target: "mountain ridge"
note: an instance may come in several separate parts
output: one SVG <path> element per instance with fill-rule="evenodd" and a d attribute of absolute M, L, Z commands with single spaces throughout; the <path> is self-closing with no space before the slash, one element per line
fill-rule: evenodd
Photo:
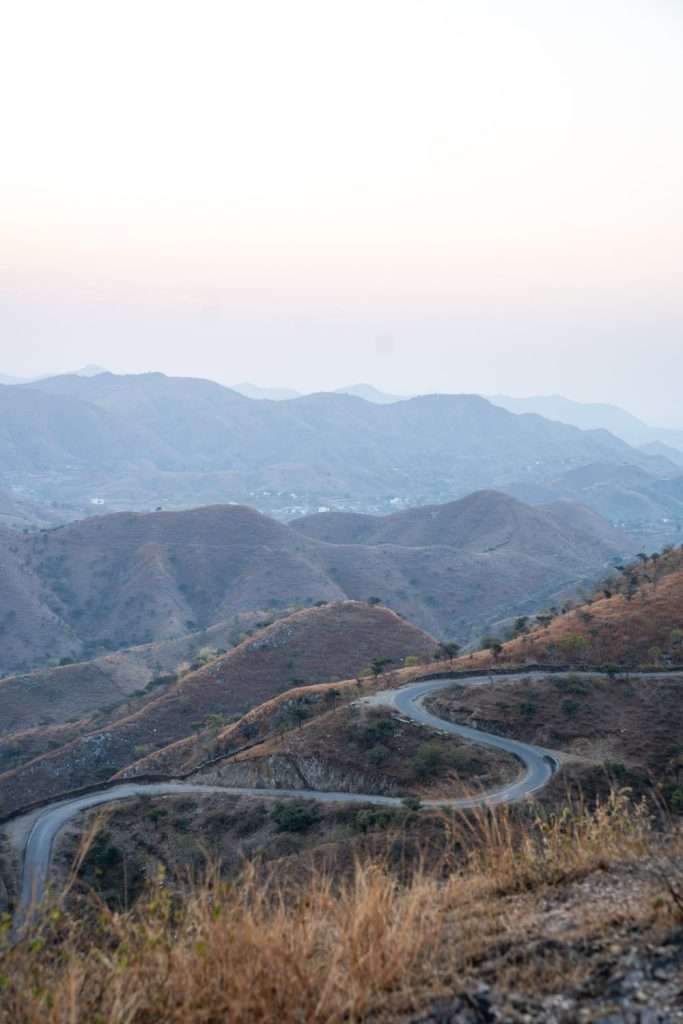
<path fill-rule="evenodd" d="M 388 511 L 395 499 L 409 505 L 440 503 L 483 488 L 504 489 L 522 479 L 543 484 L 571 467 L 604 462 L 641 466 L 655 477 L 678 476 L 681 468 L 658 454 L 650 455 L 602 431 L 588 432 L 531 415 L 516 416 L 476 395 L 430 395 L 379 405 L 349 395 L 321 393 L 281 402 L 252 400 L 214 382 L 191 378 L 172 378 L 159 373 L 120 376 L 104 372 L 93 377 L 65 376 L 0 389 L 0 488 L 18 485 L 35 504 L 58 502 L 87 512 L 95 499 L 108 509 L 174 507 L 232 501 L 254 505 L 285 520 L 322 506 L 351 507 L 361 511 Z"/>

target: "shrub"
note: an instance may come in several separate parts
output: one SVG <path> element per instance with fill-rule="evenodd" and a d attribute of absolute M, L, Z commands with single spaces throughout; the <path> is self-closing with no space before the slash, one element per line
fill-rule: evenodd
<path fill-rule="evenodd" d="M 373 675 L 376 677 L 383 673 L 388 665 L 392 662 L 393 659 L 387 658 L 376 657 L 371 663 L 370 667 Z"/>
<path fill-rule="evenodd" d="M 531 699 L 527 699 L 520 704 L 519 708 L 520 712 L 524 718 L 529 719 L 535 716 L 538 710 L 538 705 Z"/>
<path fill-rule="evenodd" d="M 441 745 L 433 741 L 421 745 L 418 749 L 415 756 L 414 765 L 416 775 L 421 779 L 426 779 L 431 778 L 439 772 L 444 766 L 446 759 Z"/>
<path fill-rule="evenodd" d="M 321 816 L 319 808 L 314 802 L 301 800 L 284 802 L 274 807 L 271 813 L 279 831 L 286 832 L 305 832 L 319 822 Z"/>
<path fill-rule="evenodd" d="M 367 753 L 367 758 L 371 765 L 375 767 L 379 767 L 386 762 L 390 752 L 387 747 L 380 744 L 377 744 L 369 749 Z"/>
<path fill-rule="evenodd" d="M 353 820 L 352 827 L 355 831 L 363 833 L 385 829 L 392 822 L 392 817 L 391 812 L 373 809 L 366 809 L 358 811 Z"/>
<path fill-rule="evenodd" d="M 683 788 L 677 788 L 672 791 L 670 798 L 670 805 L 673 813 L 683 815 Z"/>
<path fill-rule="evenodd" d="M 385 744 L 394 734 L 397 728 L 397 722 L 388 714 L 380 709 L 369 714 L 367 722 L 354 730 L 356 740 L 363 746 L 367 748 Z"/>

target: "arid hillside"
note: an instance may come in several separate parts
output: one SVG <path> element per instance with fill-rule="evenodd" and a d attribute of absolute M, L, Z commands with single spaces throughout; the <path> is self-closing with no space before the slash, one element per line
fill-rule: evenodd
<path fill-rule="evenodd" d="M 623 567 L 623 571 L 613 573 L 588 601 L 562 614 L 541 614 L 528 632 L 524 620 L 519 621 L 519 635 L 495 650 L 483 650 L 466 659 L 465 663 L 476 667 L 515 665 L 533 663 L 582 667 L 650 668 L 683 666 L 683 549 L 673 549 L 648 559 L 644 556 L 635 563 Z"/>
<path fill-rule="evenodd" d="M 625 793 L 615 793 L 596 808 L 567 803 L 551 813 L 536 813 L 533 807 L 455 818 L 402 808 L 390 813 L 346 807 L 319 808 L 309 801 L 271 802 L 225 797 L 142 799 L 113 807 L 108 822 L 86 821 L 91 841 L 85 851 L 74 828 L 62 836 L 56 852 L 56 883 L 69 878 L 69 891 L 25 941 L 0 952 L 5 982 L 0 1014 L 3 1024 L 63 1024 L 66 1012 L 73 1024 L 219 1021 L 329 1024 L 372 1020 L 382 1024 L 574 1024 L 578 1021 L 674 1022 L 680 1019 L 683 948 L 681 892 L 683 853 L 680 831 L 658 829 L 644 807 L 630 805 Z M 207 859 L 222 864 L 223 874 L 207 867 Z"/>
<path fill-rule="evenodd" d="M 320 601 L 378 599 L 433 635 L 465 642 L 493 621 L 526 612 L 570 594 L 579 584 L 592 582 L 631 547 L 630 539 L 587 510 L 568 505 L 537 510 L 496 492 L 482 492 L 450 505 L 413 510 L 387 522 L 378 518 L 379 532 L 373 543 L 330 543 L 309 537 L 244 506 L 214 506 L 181 512 L 125 513 L 95 517 L 36 534 L 0 531 L 0 561 L 6 583 L 0 595 L 0 674 L 15 674 L 67 659 L 81 662 L 121 648 L 165 641 L 230 620 L 240 612 L 312 605 Z"/>
<path fill-rule="evenodd" d="M 635 465 L 600 462 L 568 469 L 555 478 L 541 483 L 523 478 L 506 487 L 506 491 L 522 500 L 536 504 L 564 500 L 582 503 L 612 522 L 628 529 L 632 536 L 641 536 L 649 551 L 679 537 L 683 525 L 683 476 L 678 474 L 662 476 Z"/>
<path fill-rule="evenodd" d="M 640 770 L 652 779 L 666 780 L 678 787 L 683 779 L 683 673 L 657 677 L 595 677 L 586 672 L 570 675 L 519 677 L 470 688 L 455 686 L 430 700 L 429 705 L 438 715 L 501 735 L 572 753 L 608 767 L 618 777 L 624 769 Z"/>
<path fill-rule="evenodd" d="M 334 544 L 395 545 L 411 547 L 445 546 L 474 553 L 493 552 L 504 548 L 509 553 L 534 553 L 540 558 L 554 554 L 564 545 L 568 561 L 599 558 L 606 548 L 620 547 L 622 553 L 629 549 L 632 541 L 586 507 L 567 501 L 544 507 L 531 508 L 504 494 L 492 491 L 479 491 L 460 500 L 442 505 L 416 508 L 381 517 L 333 512 L 320 513 L 292 521 L 291 527 L 312 538 Z"/>
<path fill-rule="evenodd" d="M 176 677 L 222 654 L 245 638 L 246 634 L 271 622 L 288 612 L 241 612 L 228 621 L 197 631 L 159 642 L 122 649 L 92 660 L 36 670 L 28 674 L 10 676 L 0 679 L 0 736 L 17 733 L 38 726 L 51 726 L 88 715 L 96 711 L 104 713 L 112 710 L 124 701 L 147 695 L 157 687 L 173 683 Z"/>
<path fill-rule="evenodd" d="M 435 732 L 382 708 L 373 708 L 356 701 L 340 701 L 329 689 L 322 692 L 320 701 L 284 702 L 279 716 L 271 719 L 271 736 L 262 742 L 255 742 L 242 752 L 199 771 L 192 779 L 228 786 L 265 786 L 384 794 L 425 798 L 440 796 L 459 796 L 483 789 L 493 789 L 518 777 L 523 767 L 513 756 Z M 164 763 L 166 771 L 183 756 L 186 766 L 203 747 L 201 741 L 176 744 L 122 773 L 126 778 Z M 296 713 L 312 715 L 296 722 Z"/>
<path fill-rule="evenodd" d="M 296 684 L 343 679 L 368 670 L 374 661 L 400 665 L 406 656 L 428 657 L 434 651 L 437 641 L 385 608 L 353 602 L 300 611 L 265 628 L 227 654 L 183 678 L 143 704 L 137 711 L 98 730 L 88 732 L 49 753 L 0 776 L 0 814 L 45 796 L 108 778 L 137 760 L 186 736 L 204 732 L 211 736 L 224 727 L 227 721 Z"/>

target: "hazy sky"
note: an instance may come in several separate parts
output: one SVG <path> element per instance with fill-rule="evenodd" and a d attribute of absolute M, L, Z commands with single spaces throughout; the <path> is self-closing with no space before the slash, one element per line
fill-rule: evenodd
<path fill-rule="evenodd" d="M 667 0 L 171 0 L 24 0 L 6 5 L 0 38 L 0 371 L 24 376 L 97 362 L 119 372 L 148 370 L 315 390 L 366 380 L 393 391 L 561 392 L 580 399 L 616 401 L 659 422 L 683 424 L 683 1 Z"/>

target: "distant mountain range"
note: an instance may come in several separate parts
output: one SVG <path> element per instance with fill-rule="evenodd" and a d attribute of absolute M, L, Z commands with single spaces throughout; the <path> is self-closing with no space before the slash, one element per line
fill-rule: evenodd
<path fill-rule="evenodd" d="M 659 454 L 683 465 L 683 429 L 654 427 L 618 406 L 604 403 L 583 403 L 566 398 L 560 395 L 517 397 L 502 395 L 485 396 L 494 404 L 516 414 L 530 413 L 586 430 L 606 430 L 630 444 L 642 447 L 654 454 Z M 377 404 L 389 404 L 415 396 L 401 396 L 384 392 L 372 385 L 362 383 L 339 388 L 330 393 L 352 395 Z M 303 397 L 305 392 L 282 388 L 261 388 L 248 382 L 233 387 L 236 391 L 248 397 L 257 399 L 286 400 Z"/>
<path fill-rule="evenodd" d="M 0 385 L 4 385 L 8 386 L 32 383 L 36 381 L 47 379 L 53 375 L 46 374 L 35 377 L 25 378 L 0 374 Z M 91 377 L 108 372 L 105 368 L 95 365 L 86 365 L 78 370 L 72 371 L 72 375 L 86 377 Z"/>
<path fill-rule="evenodd" d="M 247 382 L 237 385 L 232 389 L 245 396 L 253 399 L 281 401 L 304 397 L 306 393 L 286 388 L 262 388 Z M 351 395 L 378 404 L 390 404 L 413 396 L 400 396 L 386 393 L 366 383 L 358 384 L 339 388 L 329 393 Z"/>
<path fill-rule="evenodd" d="M 632 445 L 647 446 L 657 444 L 659 453 L 669 456 L 677 450 L 679 459 L 683 450 L 683 430 L 653 427 L 621 408 L 610 404 L 581 403 L 556 395 L 519 398 L 502 395 L 489 396 L 493 403 L 516 414 L 531 413 L 587 430 L 604 429 Z"/>
<path fill-rule="evenodd" d="M 631 540 L 589 510 L 568 503 L 535 509 L 497 492 L 481 492 L 439 508 L 429 507 L 382 518 L 335 515 L 310 517 L 287 526 L 244 506 L 215 506 L 187 511 L 97 516 L 56 529 L 30 534 L 0 529 L 0 674 L 29 670 L 55 658 L 85 659 L 137 644 L 164 641 L 229 620 L 239 612 L 350 599 L 379 599 L 431 634 L 467 640 L 484 624 L 533 609 L 602 574 L 611 560 L 634 550 Z"/>
<path fill-rule="evenodd" d="M 535 415 L 517 416 L 476 395 L 429 395 L 381 405 L 346 394 L 318 394 L 281 402 L 257 401 L 207 380 L 168 377 L 159 373 L 119 376 L 107 372 L 91 376 L 66 375 L 12 387 L 0 386 L 0 490 L 23 502 L 66 505 L 80 515 L 102 506 L 105 510 L 192 506 L 230 501 L 253 505 L 284 520 L 325 507 L 384 513 L 395 507 L 441 503 L 483 488 L 505 489 L 548 485 L 569 471 L 593 465 L 636 466 L 651 480 L 681 476 L 681 467 L 663 455 L 634 448 L 604 430 L 586 431 Z"/>

